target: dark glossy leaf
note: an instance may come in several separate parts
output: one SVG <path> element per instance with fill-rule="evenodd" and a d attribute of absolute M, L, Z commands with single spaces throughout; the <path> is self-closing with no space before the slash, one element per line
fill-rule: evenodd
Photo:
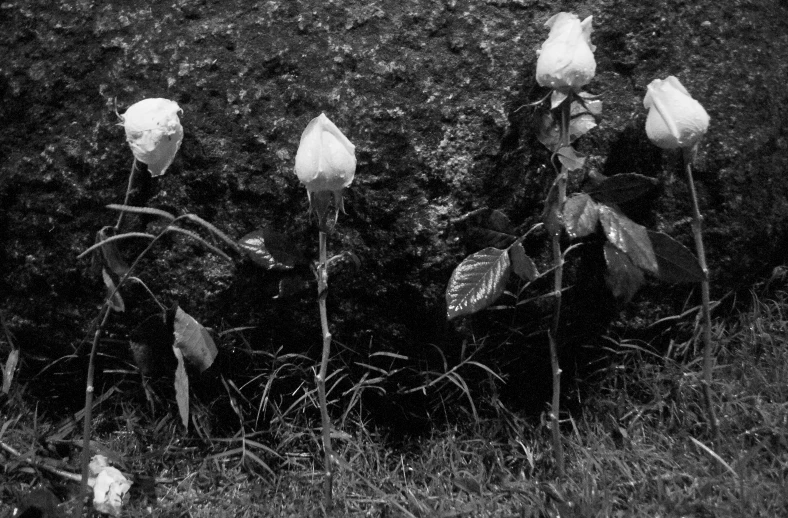
<path fill-rule="evenodd" d="M 603 102 L 597 98 L 600 97 L 582 92 L 579 94 L 579 98 L 572 106 L 572 115 L 578 113 L 587 112 L 596 117 L 600 117 L 603 110 Z"/>
<path fill-rule="evenodd" d="M 607 267 L 605 275 L 606 283 L 613 294 L 616 298 L 625 302 L 629 302 L 644 282 L 644 275 L 641 269 L 635 266 L 628 256 L 610 243 L 605 243 L 604 248 L 604 254 Z"/>
<path fill-rule="evenodd" d="M 522 279 L 528 281 L 532 281 L 537 278 L 539 274 L 535 264 L 531 258 L 526 254 L 522 244 L 518 242 L 509 249 L 510 258 L 513 271 Z"/>
<path fill-rule="evenodd" d="M 457 267 L 450 278 L 446 292 L 447 310 L 448 318 L 452 319 L 459 316 L 475 313 L 489 306 L 503 293 L 510 274 L 511 264 L 507 251 L 490 247 L 475 253 L 465 258 Z"/>
<path fill-rule="evenodd" d="M 535 116 L 538 124 L 536 133 L 538 141 L 544 145 L 550 152 L 554 152 L 560 145 L 560 122 L 556 121 L 551 111 L 544 109 L 537 111 Z"/>
<path fill-rule="evenodd" d="M 657 276 L 658 280 L 668 283 L 692 283 L 704 281 L 705 276 L 695 255 L 686 247 L 666 234 L 660 232 L 648 231 L 658 263 L 659 270 Z"/>
<path fill-rule="evenodd" d="M 606 178 L 601 182 L 588 192 L 595 200 L 604 203 L 621 204 L 636 199 L 642 196 L 655 188 L 658 182 L 654 179 L 643 175 L 632 173 L 620 174 Z"/>
<path fill-rule="evenodd" d="M 568 235 L 573 239 L 584 237 L 596 231 L 599 220 L 599 206 L 586 194 L 580 193 L 571 196 L 565 201 L 563 212 L 563 220 Z"/>
<path fill-rule="evenodd" d="M 569 126 L 570 142 L 574 142 L 578 138 L 597 126 L 597 122 L 593 115 L 586 113 L 571 118 Z"/>
<path fill-rule="evenodd" d="M 305 262 L 301 252 L 284 235 L 267 228 L 263 228 L 252 232 L 241 238 L 238 243 L 251 259 L 255 263 L 268 270 L 276 270 L 285 271 Z"/>
<path fill-rule="evenodd" d="M 582 136 L 592 129 L 597 126 L 597 117 L 601 112 L 601 101 L 591 100 L 584 100 L 583 102 L 573 101 L 571 105 L 569 127 L 569 144 L 573 143 L 576 139 Z M 560 133 L 561 129 L 560 113 L 554 110 L 558 105 L 551 104 L 552 110 L 544 108 L 538 110 L 535 116 L 537 123 L 537 140 L 553 153 L 561 147 Z M 558 97 L 562 102 L 565 97 Z"/>
<path fill-rule="evenodd" d="M 174 326 L 174 332 L 175 340 L 174 347 L 182 352 L 185 360 L 201 372 L 203 372 L 211 366 L 218 353 L 216 346 L 212 338 L 206 329 L 198 322 L 180 308 L 177 308 L 175 315 Z"/>
<path fill-rule="evenodd" d="M 464 234 L 464 238 L 475 247 L 492 247 L 505 248 L 516 239 L 516 229 L 507 216 L 501 211 L 484 207 L 468 214 L 458 221 L 458 226 Z"/>
<path fill-rule="evenodd" d="M 655 254 L 646 228 L 636 223 L 627 217 L 616 208 L 608 205 L 599 205 L 599 217 L 605 234 L 609 242 L 628 256 L 635 265 L 656 275 L 658 274 L 658 266 Z"/>
<path fill-rule="evenodd" d="M 568 171 L 573 171 L 581 169 L 585 162 L 585 158 L 581 154 L 577 152 L 570 146 L 564 146 L 558 150 L 557 154 L 560 162 Z"/>

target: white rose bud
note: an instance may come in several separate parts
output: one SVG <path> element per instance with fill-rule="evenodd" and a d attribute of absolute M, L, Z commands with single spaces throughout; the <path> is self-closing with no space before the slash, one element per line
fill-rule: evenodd
<path fill-rule="evenodd" d="M 321 228 L 326 228 L 327 215 L 331 197 L 335 200 L 334 222 L 339 209 L 343 209 L 342 190 L 351 184 L 354 178 L 356 165 L 355 147 L 326 115 L 322 114 L 311 120 L 302 134 L 295 159 L 295 172 L 300 182 L 306 186 L 311 208 L 317 213 Z"/>
<path fill-rule="evenodd" d="M 665 149 L 692 148 L 707 131 L 710 119 L 702 105 L 691 96 L 675 76 L 669 76 L 664 80 L 656 79 L 649 84 L 644 100 L 644 106 L 649 110 L 646 123 L 646 133 L 650 140 L 657 146 Z"/>
<path fill-rule="evenodd" d="M 321 113 L 317 118 L 312 119 L 302 134 L 295 160 L 295 171 L 299 179 L 306 187 L 309 193 L 325 191 L 338 191 L 350 185 L 354 177 L 356 164 L 354 151 L 355 147 L 326 115 Z"/>
<path fill-rule="evenodd" d="M 147 164 L 152 177 L 163 175 L 172 162 L 181 144 L 183 136 L 183 130 L 178 115 L 182 110 L 176 102 L 161 98 L 150 98 L 135 103 L 121 116 L 127 140 L 136 159 L 143 163 Z"/>
<path fill-rule="evenodd" d="M 536 70 L 536 80 L 542 86 L 549 87 L 555 90 L 567 92 L 571 90 L 578 91 L 589 82 L 595 76 L 596 64 L 593 53 L 595 46 L 590 43 L 593 16 L 589 16 L 581 22 L 576 14 L 564 12 L 560 12 L 551 18 L 544 24 L 551 29 L 548 38 L 542 45 L 541 50 L 537 51 L 538 55 Z"/>

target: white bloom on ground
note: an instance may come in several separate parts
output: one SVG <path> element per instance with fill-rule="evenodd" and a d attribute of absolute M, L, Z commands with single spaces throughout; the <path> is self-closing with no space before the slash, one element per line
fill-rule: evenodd
<path fill-rule="evenodd" d="M 108 465 L 107 459 L 102 455 L 95 455 L 91 460 L 89 468 L 91 476 L 88 483 L 93 487 L 94 494 L 93 501 L 94 507 L 97 511 L 115 516 L 120 516 L 124 497 L 130 488 L 132 483 L 117 469 Z"/>

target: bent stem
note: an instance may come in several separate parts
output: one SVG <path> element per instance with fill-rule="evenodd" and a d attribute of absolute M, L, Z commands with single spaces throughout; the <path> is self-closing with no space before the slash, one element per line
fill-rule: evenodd
<path fill-rule="evenodd" d="M 89 359 L 87 378 L 83 427 L 83 447 L 82 456 L 80 494 L 77 507 L 76 517 L 81 518 L 83 514 L 85 498 L 88 493 L 88 475 L 90 456 L 90 442 L 92 422 L 92 411 L 94 388 L 95 359 L 100 337 L 111 313 L 109 304 L 105 302 L 100 317 L 100 323 L 95 332 Z"/>
<path fill-rule="evenodd" d="M 136 171 L 137 161 L 135 156 L 130 173 L 126 192 L 123 205 L 127 207 L 132 189 L 134 176 Z M 123 220 L 125 212 L 121 211 L 119 215 L 118 220 L 115 227 L 118 232 L 121 227 Z"/>
<path fill-rule="evenodd" d="M 148 245 L 135 259 L 124 275 L 120 278 L 114 289 L 106 298 L 99 317 L 100 322 L 96 329 L 90 353 L 87 377 L 83 429 L 83 453 L 81 471 L 82 478 L 79 501 L 77 507 L 76 518 L 81 518 L 84 510 L 84 498 L 88 490 L 88 476 L 90 453 L 90 439 L 92 431 L 92 408 L 94 391 L 95 359 L 99 342 L 111 312 L 111 306 L 110 302 L 123 285 L 130 279 L 131 275 L 142 259 L 167 232 L 176 229 L 173 225 L 181 219 L 186 219 L 188 215 L 173 219 L 158 235 L 156 235 Z M 322 257 L 325 264 L 325 252 Z"/>
<path fill-rule="evenodd" d="M 316 379 L 322 423 L 322 437 L 324 453 L 324 467 L 325 471 L 324 486 L 324 498 L 326 509 L 330 508 L 332 504 L 333 462 L 333 451 L 331 447 L 330 420 L 327 408 L 327 398 L 325 385 L 332 337 L 329 331 L 327 315 L 326 300 L 328 284 L 326 233 L 320 229 L 319 234 L 318 296 L 323 342 L 321 365 Z"/>
<path fill-rule="evenodd" d="M 692 227 L 699 264 L 705 277 L 701 284 L 703 331 L 704 350 L 703 355 L 703 378 L 702 382 L 709 429 L 714 440 L 719 443 L 719 428 L 713 401 L 713 395 L 711 386 L 712 380 L 713 363 L 711 339 L 710 290 L 709 275 L 702 236 L 702 222 L 703 218 L 700 212 L 691 166 L 694 151 L 685 149 L 684 154 L 685 170 L 691 196 L 693 213 L 692 218 Z"/>

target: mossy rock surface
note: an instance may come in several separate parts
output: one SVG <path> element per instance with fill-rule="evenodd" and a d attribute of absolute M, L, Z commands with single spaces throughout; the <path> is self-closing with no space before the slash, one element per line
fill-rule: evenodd
<path fill-rule="evenodd" d="M 317 231 L 307 215 L 307 197 L 292 170 L 301 132 L 311 118 L 324 111 L 357 146 L 357 178 L 346 194 L 346 210 L 328 244 L 332 252 L 354 251 L 361 268 L 339 267 L 330 280 L 329 311 L 338 350 L 365 362 L 373 351 L 393 351 L 416 360 L 435 356 L 435 347 L 456 358 L 465 331 L 445 319 L 444 289 L 453 268 L 473 249 L 452 221 L 480 207 L 499 209 L 523 229 L 536 222 L 553 175 L 548 152 L 535 139 L 531 103 L 547 93 L 534 80 L 536 50 L 548 34 L 543 22 L 560 9 L 594 17 L 597 75 L 586 89 L 604 96 L 604 120 L 577 147 L 588 156 L 587 170 L 607 175 L 635 172 L 659 179 L 661 191 L 631 216 L 691 246 L 688 198 L 679 156 L 656 149 L 645 137 L 643 95 L 650 80 L 675 74 L 712 116 L 696 167 L 715 297 L 762 279 L 786 260 L 788 240 L 788 9 L 784 1 L 543 2 L 526 0 L 369 2 L 365 1 L 237 1 L 179 0 L 163 3 L 18 0 L 0 4 L 0 94 L 0 265 L 0 304 L 20 346 L 33 352 L 25 364 L 24 378 L 83 343 L 105 292 L 101 281 L 77 255 L 93 243 L 96 231 L 118 217 L 104 206 L 122 201 L 132 157 L 115 113 L 146 97 L 165 97 L 180 103 L 186 138 L 168 174 L 152 180 L 143 167 L 132 203 L 203 217 L 235 239 L 266 225 L 287 235 L 312 258 L 316 255 Z M 174 238 L 157 247 L 138 274 L 167 305 L 176 302 L 207 326 L 220 330 L 252 326 L 251 347 L 320 355 L 319 324 L 313 288 L 288 298 L 275 298 L 279 278 L 242 261 L 230 265 L 198 245 Z M 127 356 L 128 331 L 157 309 L 141 289 L 129 289 L 127 314 L 112 319 L 105 346 L 110 353 Z M 652 286 L 634 301 L 657 316 L 676 310 L 690 288 Z M 152 229 L 152 218 L 128 217 L 126 230 Z M 141 246 L 136 242 L 123 249 L 129 259 Z"/>

